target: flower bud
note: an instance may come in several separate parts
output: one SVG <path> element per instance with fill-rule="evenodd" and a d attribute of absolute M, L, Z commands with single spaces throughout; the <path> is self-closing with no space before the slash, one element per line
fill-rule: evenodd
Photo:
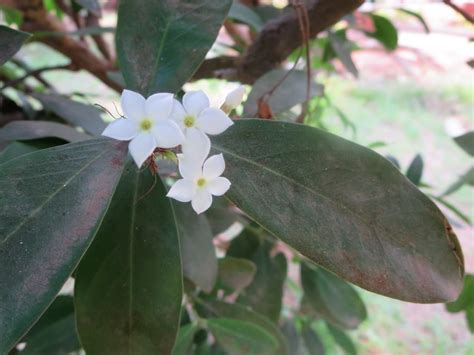
<path fill-rule="evenodd" d="M 221 108 L 222 110 L 228 114 L 242 103 L 245 92 L 245 87 L 243 86 L 239 86 L 238 88 L 232 91 L 227 95 L 224 103 Z"/>

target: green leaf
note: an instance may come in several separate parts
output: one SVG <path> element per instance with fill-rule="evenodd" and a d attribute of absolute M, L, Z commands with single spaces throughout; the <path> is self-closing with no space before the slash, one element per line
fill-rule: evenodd
<path fill-rule="evenodd" d="M 8 6 L 2 5 L 0 5 L 0 10 L 3 14 L 5 21 L 8 25 L 17 24 L 15 25 L 20 26 L 22 24 L 23 20 L 23 16 L 22 12 L 14 8 Z"/>
<path fill-rule="evenodd" d="M 184 275 L 196 285 L 206 292 L 211 292 L 216 281 L 218 269 L 215 248 L 213 244 L 213 235 L 209 224 L 205 216 L 196 214 L 189 204 L 178 203 L 173 201 L 173 206 L 176 217 L 179 235 L 183 268 Z"/>
<path fill-rule="evenodd" d="M 26 142 L 13 142 L 7 145 L 0 154 L 0 165 L 10 160 L 26 154 L 34 152 L 38 150 L 50 148 L 59 145 L 63 145 L 64 141 L 57 139 L 39 139 Z"/>
<path fill-rule="evenodd" d="M 444 206 L 448 209 L 467 224 L 471 224 L 471 220 L 469 216 L 466 215 L 453 205 L 444 199 L 444 198 L 431 195 L 430 196 L 431 198 Z"/>
<path fill-rule="evenodd" d="M 73 0 L 77 3 L 89 11 L 97 16 L 101 17 L 101 8 L 98 0 Z"/>
<path fill-rule="evenodd" d="M 406 175 L 409 180 L 415 185 L 420 185 L 423 172 L 424 163 L 422 158 L 421 155 L 417 154 L 411 163 L 406 172 Z"/>
<path fill-rule="evenodd" d="M 55 355 L 66 354 L 75 351 L 79 351 L 81 347 L 76 332 L 73 299 L 71 296 L 58 296 L 40 319 L 21 341 L 26 343 L 26 348 L 20 353 L 23 355 L 35 355 L 44 354 Z"/>
<path fill-rule="evenodd" d="M 350 337 L 344 332 L 336 327 L 333 326 L 328 323 L 327 322 L 327 327 L 330 333 L 333 337 L 334 339 L 345 352 L 347 354 L 352 355 L 356 355 L 357 353 L 357 349 Z"/>
<path fill-rule="evenodd" d="M 187 324 L 179 330 L 176 342 L 172 351 L 172 355 L 186 355 L 190 349 L 192 345 L 194 336 L 197 332 L 198 328 L 196 324 Z"/>
<path fill-rule="evenodd" d="M 264 355 L 271 354 L 278 348 L 278 342 L 273 336 L 260 326 L 250 322 L 232 319 L 223 318 L 221 319 L 209 319 L 207 322 L 209 330 L 212 332 L 217 341 L 229 355 Z"/>
<path fill-rule="evenodd" d="M 201 0 L 166 0 L 149 2 L 149 0 L 120 0 L 116 41 L 119 63 L 128 88 L 148 96 L 156 92 L 176 92 L 190 79 L 201 63 L 217 37 L 220 28 L 231 6 L 232 0 L 213 1 Z"/>
<path fill-rule="evenodd" d="M 474 156 L 474 130 L 463 135 L 454 138 L 455 142 L 468 154 L 471 156 Z"/>
<path fill-rule="evenodd" d="M 230 257 L 220 258 L 218 263 L 219 267 L 219 271 L 218 276 L 220 286 L 232 290 L 239 291 L 245 288 L 252 283 L 256 272 L 256 267 L 254 263 L 248 260 L 239 258 Z"/>
<path fill-rule="evenodd" d="M 416 12 L 403 8 L 398 8 L 397 10 L 408 15 L 415 17 L 420 23 L 423 27 L 426 33 L 430 33 L 430 29 L 427 23 L 424 18 L 420 13 Z"/>
<path fill-rule="evenodd" d="M 323 355 L 325 354 L 325 350 L 324 345 L 319 337 L 316 333 L 312 328 L 308 326 L 304 327 L 304 328 L 302 332 L 302 336 L 304 340 L 305 347 L 306 347 L 310 355 Z"/>
<path fill-rule="evenodd" d="M 283 355 L 288 354 L 288 346 L 284 336 L 275 324 L 273 323 L 267 318 L 255 312 L 248 308 L 236 303 L 232 304 L 216 300 L 212 300 L 205 302 L 204 308 L 211 313 L 207 316 L 210 318 L 216 317 L 217 318 L 230 318 L 249 322 L 257 325 L 268 332 L 270 334 L 278 341 L 278 348 L 275 350 L 274 355 Z"/>
<path fill-rule="evenodd" d="M 273 93 L 269 96 L 267 101 L 274 115 L 284 112 L 299 104 L 306 102 L 307 96 L 306 72 L 301 70 L 294 70 L 289 74 L 287 70 L 281 69 L 276 69 L 267 73 L 261 77 L 255 82 L 246 102 L 244 106 L 244 117 L 256 117 L 258 112 L 258 100 L 274 89 Z M 310 97 L 322 95 L 323 91 L 323 86 L 313 81 L 312 83 Z M 280 81 L 287 75 L 284 81 Z"/>
<path fill-rule="evenodd" d="M 397 30 L 391 21 L 385 17 L 371 13 L 369 15 L 372 19 L 375 28 L 375 32 L 366 32 L 366 35 L 373 38 L 377 40 L 384 45 L 387 50 L 393 50 L 397 48 L 398 44 L 398 34 Z"/>
<path fill-rule="evenodd" d="M 457 239 L 446 220 L 436 205 L 407 180 L 391 163 L 375 152 L 326 132 L 302 125 L 265 120 L 239 120 L 224 133 L 213 139 L 213 151 L 224 154 L 226 161 L 225 176 L 232 181 L 232 186 L 226 196 L 254 220 L 270 232 L 318 264 L 347 280 L 371 291 L 402 300 L 421 303 L 444 302 L 455 299 L 461 290 L 464 270 L 462 254 Z"/>
<path fill-rule="evenodd" d="M 53 112 L 69 123 L 73 125 L 81 127 L 86 131 L 96 136 L 100 136 L 107 124 L 102 119 L 100 112 L 97 108 L 57 95 L 51 95 L 37 93 L 32 95 L 35 98 L 39 100 L 46 110 Z"/>
<path fill-rule="evenodd" d="M 455 182 L 450 186 L 448 188 L 442 195 L 442 196 L 446 196 L 452 194 L 463 186 L 467 184 L 467 185 L 474 186 L 474 167 L 472 167 Z"/>
<path fill-rule="evenodd" d="M 9 27 L 0 24 L 0 65 L 2 65 L 7 61 L 13 57 L 20 49 L 23 44 L 31 35 L 25 32 L 15 30 Z"/>
<path fill-rule="evenodd" d="M 24 121 L 20 120 L 18 121 L 14 121 L 9 123 L 0 129 L 0 142 L 18 140 L 32 140 L 40 138 L 51 137 L 58 138 L 70 142 L 79 142 L 93 138 L 86 134 L 79 132 L 75 129 L 69 126 L 55 122 L 43 121 Z"/>
<path fill-rule="evenodd" d="M 326 320 L 342 328 L 351 329 L 357 328 L 362 321 L 366 319 L 367 313 L 365 306 L 358 294 L 351 285 L 328 272 L 320 268 L 314 270 L 311 266 L 301 263 L 301 279 L 306 299 L 318 314 Z"/>
<path fill-rule="evenodd" d="M 129 162 L 96 238 L 78 267 L 75 288 L 75 299 L 77 323 L 80 338 L 86 352 L 92 354 L 169 354 L 173 347 L 179 327 L 182 292 L 182 282 L 181 265 L 177 228 L 171 201 L 165 196 L 166 191 L 160 179 L 147 171 L 140 173 L 133 164 Z"/>
<path fill-rule="evenodd" d="M 216 235 L 221 233 L 227 230 L 233 223 L 238 222 L 245 225 L 247 221 L 245 218 L 229 205 L 228 201 L 222 198 L 217 198 L 213 200 L 213 203 L 210 209 L 206 211 L 206 215 L 211 227 L 213 234 Z"/>
<path fill-rule="evenodd" d="M 345 30 L 342 36 L 337 32 L 328 31 L 329 43 L 339 59 L 346 69 L 348 71 L 357 78 L 358 76 L 358 71 L 352 59 L 351 54 L 351 43 L 346 39 Z"/>
<path fill-rule="evenodd" d="M 299 354 L 300 351 L 301 339 L 299 336 L 298 332 L 293 321 L 291 320 L 286 320 L 281 327 L 281 329 L 287 341 L 289 347 L 289 351 L 288 354 Z"/>
<path fill-rule="evenodd" d="M 123 168 L 126 145 L 108 140 L 100 139 L 60 146 L 25 155 L 2 164 L 0 170 L 0 259 L 3 263 L 0 272 L 0 353 L 7 352 L 40 316 L 52 301 L 85 252 L 97 230 L 110 201 Z"/>
<path fill-rule="evenodd" d="M 247 6 L 241 3 L 238 0 L 233 2 L 229 12 L 228 17 L 230 18 L 249 25 L 256 31 L 260 31 L 263 26 L 263 22 L 257 13 Z"/>
<path fill-rule="evenodd" d="M 467 309 L 470 307 L 474 308 L 474 275 L 470 274 L 466 274 L 465 276 L 463 289 L 457 300 L 446 304 L 446 309 L 450 312 L 459 312 Z"/>

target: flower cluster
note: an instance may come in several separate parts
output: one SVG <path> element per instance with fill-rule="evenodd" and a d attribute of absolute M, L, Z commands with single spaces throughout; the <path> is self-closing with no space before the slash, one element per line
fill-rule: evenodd
<path fill-rule="evenodd" d="M 119 140 L 129 141 L 129 151 L 137 166 L 141 167 L 157 149 L 169 149 L 181 146 L 181 153 L 177 154 L 181 177 L 171 188 L 167 196 L 182 202 L 191 202 L 193 209 L 198 213 L 202 213 L 212 205 L 212 196 L 220 196 L 227 192 L 231 184 L 229 180 L 221 176 L 225 169 L 225 162 L 222 154 L 212 156 L 208 158 L 211 145 L 208 135 L 216 135 L 222 133 L 234 123 L 227 115 L 242 102 L 244 91 L 243 86 L 228 94 L 221 109 L 210 107 L 210 101 L 204 92 L 200 91 L 189 92 L 184 95 L 182 103 L 175 99 L 173 94 L 167 93 L 159 93 L 152 95 L 146 99 L 138 93 L 128 90 L 124 90 L 121 97 L 121 104 L 124 117 L 114 121 L 107 126 L 102 135 Z"/>

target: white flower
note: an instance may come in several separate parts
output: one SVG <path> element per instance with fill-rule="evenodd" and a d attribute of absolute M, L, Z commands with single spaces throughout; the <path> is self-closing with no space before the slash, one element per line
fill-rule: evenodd
<path fill-rule="evenodd" d="M 173 94 L 167 93 L 160 93 L 152 95 L 146 99 L 139 94 L 129 90 L 124 90 L 121 99 L 121 104 L 125 119 L 118 119 L 108 125 L 102 135 L 119 140 L 127 141 L 131 140 L 129 146 L 129 150 L 137 166 L 140 167 L 153 152 L 157 148 L 172 148 L 182 144 L 185 140 L 183 133 L 179 127 L 170 117 L 174 104 Z"/>
<path fill-rule="evenodd" d="M 225 113 L 229 113 L 234 109 L 238 107 L 242 102 L 245 94 L 245 87 L 243 86 L 239 86 L 238 88 L 232 91 L 227 95 L 224 103 L 221 108 Z"/>
<path fill-rule="evenodd" d="M 187 135 L 190 131 L 197 130 L 210 135 L 216 135 L 222 133 L 233 124 L 232 120 L 221 110 L 216 108 L 211 108 L 209 100 L 205 93 L 201 91 L 187 92 L 183 98 L 183 106 L 176 99 L 171 116 L 179 125 L 185 133 Z"/>

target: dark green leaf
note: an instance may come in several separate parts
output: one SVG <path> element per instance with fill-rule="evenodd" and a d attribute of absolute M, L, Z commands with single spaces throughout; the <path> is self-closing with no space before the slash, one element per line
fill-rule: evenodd
<path fill-rule="evenodd" d="M 243 211 L 269 231 L 312 260 L 349 281 L 374 292 L 412 302 L 444 302 L 457 298 L 462 287 L 463 271 L 462 251 L 457 247 L 459 242 L 436 205 L 407 180 L 392 164 L 375 152 L 326 132 L 302 125 L 265 120 L 239 120 L 227 131 L 213 139 L 214 152 L 224 153 L 226 164 L 225 176 L 233 182 L 227 196 Z"/>
<path fill-rule="evenodd" d="M 0 154 L 0 165 L 10 160 L 29 153 L 34 152 L 38 150 L 50 148 L 55 146 L 64 144 L 64 141 L 59 139 L 40 139 L 26 142 L 13 142 L 7 145 Z"/>
<path fill-rule="evenodd" d="M 57 95 L 38 94 L 37 93 L 32 96 L 39 100 L 46 110 L 51 111 L 62 118 L 70 124 L 81 127 L 86 131 L 96 136 L 100 136 L 106 126 L 105 122 L 102 119 L 100 112 L 97 108 Z"/>
<path fill-rule="evenodd" d="M 444 198 L 431 195 L 430 196 L 430 197 L 444 206 L 452 212 L 459 218 L 468 224 L 471 224 L 471 220 L 469 216 L 466 215 L 453 205 L 446 200 Z"/>
<path fill-rule="evenodd" d="M 274 353 L 278 346 L 277 340 L 269 333 L 265 329 L 250 322 L 225 318 L 219 319 L 210 319 L 207 321 L 209 329 L 213 334 L 217 341 L 228 354 L 229 355 L 240 355 L 244 354 L 249 355 L 265 355 Z"/>
<path fill-rule="evenodd" d="M 327 327 L 334 339 L 345 352 L 347 354 L 352 355 L 356 355 L 357 353 L 357 349 L 350 337 L 344 332 L 336 327 L 333 326 L 327 323 Z"/>
<path fill-rule="evenodd" d="M 304 103 L 307 99 L 307 87 L 306 80 L 307 72 L 300 70 L 294 70 L 289 74 L 287 70 L 281 69 L 276 69 L 267 73 L 256 81 L 252 89 L 244 106 L 244 117 L 256 117 L 258 112 L 258 100 L 274 89 L 273 93 L 269 96 L 267 101 L 274 115 L 284 112 L 299 104 Z M 322 95 L 323 91 L 323 86 L 312 81 L 310 97 Z M 288 74 L 284 81 L 281 81 L 286 74 Z"/>
<path fill-rule="evenodd" d="M 422 158 L 421 155 L 417 154 L 411 163 L 407 170 L 406 175 L 409 180 L 414 184 L 418 186 L 421 182 L 421 180 L 423 172 L 424 163 Z"/>
<path fill-rule="evenodd" d="M 197 332 L 198 328 L 196 324 L 188 324 L 180 329 L 171 355 L 187 355 L 192 345 L 194 336 Z"/>
<path fill-rule="evenodd" d="M 0 142 L 4 141 L 23 140 L 32 140 L 40 138 L 51 137 L 59 138 L 69 142 L 79 142 L 93 138 L 86 134 L 78 132 L 76 129 L 66 125 L 58 123 L 46 121 L 20 121 L 11 122 L 0 129 Z"/>
<path fill-rule="evenodd" d="M 122 171 L 126 145 L 108 140 L 100 139 L 60 146 L 25 155 L 2 164 L 0 170 L 0 259 L 2 263 L 0 270 L 0 353 L 8 351 L 46 309 L 76 266 L 95 234 L 106 210 Z"/>
<path fill-rule="evenodd" d="M 5 19 L 5 22 L 9 25 L 15 24 L 19 26 L 21 25 L 23 21 L 23 17 L 22 12 L 14 8 L 8 6 L 0 5 L 0 11 L 2 12 Z"/>
<path fill-rule="evenodd" d="M 474 186 L 474 167 L 472 167 L 454 183 L 443 193 L 443 196 L 446 196 L 452 194 L 463 186 L 467 184 L 467 185 Z"/>
<path fill-rule="evenodd" d="M 474 156 L 474 130 L 463 135 L 454 138 L 455 142 L 467 153 L 471 156 Z"/>
<path fill-rule="evenodd" d="M 223 258 L 219 259 L 219 270 L 218 277 L 220 285 L 227 289 L 238 291 L 242 290 L 252 283 L 256 271 L 256 267 L 254 263 L 248 260 L 239 258 L 232 257 L 228 257 Z"/>
<path fill-rule="evenodd" d="M 299 354 L 300 346 L 300 338 L 298 333 L 292 320 L 286 320 L 283 324 L 281 328 L 281 329 L 287 340 L 289 348 L 289 354 Z"/>
<path fill-rule="evenodd" d="M 234 222 L 239 222 L 245 225 L 247 220 L 233 208 L 229 205 L 228 201 L 222 198 L 220 199 L 218 198 L 213 201 L 211 208 L 207 212 L 206 210 L 206 215 L 211 226 L 213 234 L 216 235 L 221 233 L 228 229 Z"/>
<path fill-rule="evenodd" d="M 249 7 L 241 3 L 238 0 L 233 2 L 229 12 L 228 17 L 230 18 L 249 25 L 256 31 L 260 31 L 263 26 L 263 22 L 257 13 L 255 12 Z"/>
<path fill-rule="evenodd" d="M 267 318 L 253 311 L 247 307 L 237 304 L 231 304 L 216 300 L 212 300 L 205 303 L 205 310 L 210 311 L 209 318 L 230 318 L 249 322 L 257 325 L 265 330 L 275 338 L 278 342 L 278 348 L 275 350 L 274 355 L 283 355 L 288 354 L 288 346 L 283 335 L 274 323 L 273 323 Z"/>
<path fill-rule="evenodd" d="M 456 301 L 452 302 L 446 304 L 446 307 L 449 312 L 459 312 L 467 309 L 471 307 L 474 308 L 474 275 L 470 274 L 466 274 L 465 276 L 463 289 L 460 295 Z"/>
<path fill-rule="evenodd" d="M 358 71 L 352 59 L 351 54 L 351 43 L 346 40 L 345 36 L 342 38 L 332 31 L 328 31 L 328 37 L 331 45 L 334 51 L 339 59 L 346 69 L 348 71 L 357 78 L 358 76 Z"/>
<path fill-rule="evenodd" d="M 399 170 L 401 169 L 400 163 L 399 163 L 398 159 L 391 155 L 388 155 L 384 157 L 389 161 Z"/>
<path fill-rule="evenodd" d="M 61 355 L 80 350 L 81 346 L 76 333 L 73 300 L 71 296 L 58 296 L 55 300 L 35 325 L 22 340 L 28 346 L 20 353 L 24 355 Z"/>
<path fill-rule="evenodd" d="M 216 281 L 218 268 L 217 265 L 217 259 L 212 239 L 213 235 L 208 222 L 205 216 L 196 214 L 189 204 L 173 202 L 173 207 L 175 212 L 179 235 L 184 275 L 196 285 L 206 292 L 211 292 Z"/>
<path fill-rule="evenodd" d="M 2 65 L 7 61 L 13 57 L 15 53 L 19 51 L 24 42 L 31 36 L 29 33 L 18 31 L 3 25 L 0 25 L 0 65 Z"/>
<path fill-rule="evenodd" d="M 362 321 L 366 319 L 367 313 L 364 303 L 351 285 L 321 268 L 315 269 L 308 265 L 301 263 L 301 279 L 306 298 L 318 314 L 326 320 L 342 328 L 351 329 L 357 328 Z"/>
<path fill-rule="evenodd" d="M 373 14 L 368 14 L 372 19 L 373 23 L 375 27 L 375 32 L 366 32 L 367 35 L 374 38 L 384 45 L 387 50 L 393 50 L 397 48 L 398 44 L 398 34 L 397 30 L 391 21 L 385 17 L 379 15 Z"/>
<path fill-rule="evenodd" d="M 77 3 L 89 11 L 97 16 L 101 16 L 101 8 L 98 0 L 73 0 Z"/>
<path fill-rule="evenodd" d="M 466 310 L 466 319 L 468 324 L 469 330 L 472 332 L 470 333 L 474 333 L 474 306 Z"/>
<path fill-rule="evenodd" d="M 35 39 L 46 37 L 54 37 L 75 36 L 79 37 L 82 36 L 87 36 L 100 35 L 106 33 L 114 33 L 116 29 L 115 27 L 88 26 L 87 27 L 83 27 L 75 31 L 57 32 L 52 32 L 44 31 L 34 32 Z"/>
<path fill-rule="evenodd" d="M 398 8 L 397 10 L 406 14 L 414 17 L 420 22 L 424 29 L 426 33 L 430 33 L 430 29 L 424 18 L 420 13 L 416 12 L 403 8 Z"/>
<path fill-rule="evenodd" d="M 116 42 L 120 66 L 128 88 L 139 92 L 146 96 L 158 92 L 177 92 L 189 79 L 198 68 L 216 39 L 219 30 L 231 6 L 232 0 L 213 1 L 201 0 L 166 0 L 149 2 L 149 0 L 120 0 Z"/>
<path fill-rule="evenodd" d="M 310 355 L 324 355 L 325 353 L 325 349 L 323 344 L 321 340 L 314 330 L 311 327 L 307 326 L 303 329 L 302 334 L 302 338 L 303 336 L 305 346 L 308 351 Z"/>
<path fill-rule="evenodd" d="M 111 354 L 169 354 L 172 350 L 179 327 L 182 292 L 181 264 L 177 228 L 171 202 L 165 195 L 166 191 L 160 179 L 151 175 L 148 171 L 141 173 L 130 162 L 122 178 L 96 238 L 79 266 L 76 277 L 75 292 L 76 315 L 80 339 L 87 353 L 104 355 Z"/>

